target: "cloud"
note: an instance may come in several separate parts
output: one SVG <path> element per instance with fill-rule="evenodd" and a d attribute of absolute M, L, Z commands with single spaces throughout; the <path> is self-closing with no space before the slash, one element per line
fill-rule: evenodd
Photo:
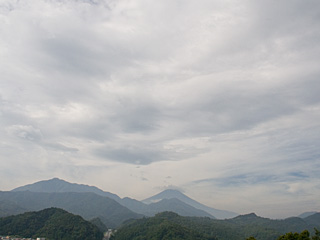
<path fill-rule="evenodd" d="M 165 1 L 151 2 L 143 0 L 126 1 L 92 0 L 72 1 L 38 0 L 29 2 L 4 0 L 0 4 L 0 56 L 3 60 L 0 69 L 0 139 L 1 171 L 24 176 L 21 182 L 49 175 L 73 176 L 75 183 L 80 176 L 93 184 L 103 182 L 95 173 L 104 177 L 105 171 L 116 180 L 122 170 L 124 180 L 141 186 L 137 196 L 145 196 L 143 190 L 150 192 L 168 185 L 174 185 L 209 202 L 212 196 L 207 191 L 218 191 L 229 196 L 221 187 L 232 188 L 238 185 L 256 191 L 263 197 L 257 186 L 266 186 L 276 199 L 282 197 L 281 191 L 299 192 L 302 183 L 307 185 L 303 195 L 309 196 L 317 188 L 309 182 L 318 180 L 320 99 L 319 63 L 319 10 L 317 1 L 252 2 L 246 0 L 240 5 L 233 1 L 226 2 L 205 0 L 200 3 L 191 1 Z M 27 162 L 29 171 L 38 173 L 31 177 L 21 171 L 11 172 L 16 167 Z M 144 169 L 145 175 L 130 175 L 137 165 Z M 198 184 L 199 190 L 185 186 L 190 182 Z M 133 191 L 124 185 L 116 191 Z M 277 187 L 276 182 L 286 182 L 282 187 Z M 212 180 L 208 188 L 206 179 Z M 14 183 L 9 181 L 4 187 Z M 105 183 L 105 187 L 114 187 Z"/>
<path fill-rule="evenodd" d="M 151 149 L 131 146 L 126 146 L 125 148 L 117 149 L 108 149 L 102 148 L 95 151 L 98 156 L 107 160 L 116 161 L 127 163 L 140 165 L 149 164 L 155 161 L 165 160 L 165 156 L 164 158 L 162 151 L 156 151 L 155 149 Z"/>
<path fill-rule="evenodd" d="M 8 133 L 15 136 L 25 140 L 34 141 L 40 141 L 42 137 L 41 131 L 38 129 L 36 129 L 32 126 L 14 125 L 12 126 L 10 126 L 7 130 Z"/>
<path fill-rule="evenodd" d="M 206 183 L 204 182 L 215 184 L 222 188 L 229 187 L 242 187 L 250 185 L 261 185 L 273 183 L 288 183 L 304 181 L 308 181 L 311 177 L 307 174 L 302 172 L 282 172 L 282 175 L 272 174 L 260 174 L 256 172 L 252 172 L 250 173 L 235 175 L 228 176 L 224 178 L 219 178 L 203 179 L 192 182 L 196 184 Z"/>

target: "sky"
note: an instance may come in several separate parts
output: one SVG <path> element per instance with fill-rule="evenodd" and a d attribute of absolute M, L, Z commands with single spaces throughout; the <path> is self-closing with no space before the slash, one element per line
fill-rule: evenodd
<path fill-rule="evenodd" d="M 276 1 L 232 0 L 164 0 L 160 1 L 136 0 L 0 0 L 0 190 L 6 191 L 27 184 L 56 177 L 72 182 L 93 185 L 123 197 L 129 197 L 141 200 L 169 188 L 177 189 L 195 200 L 214 208 L 228 210 L 243 214 L 253 212 L 263 217 L 280 218 L 298 215 L 307 211 L 320 211 L 320 205 L 320 2 L 316 0 L 297 1 L 293 0 Z"/>

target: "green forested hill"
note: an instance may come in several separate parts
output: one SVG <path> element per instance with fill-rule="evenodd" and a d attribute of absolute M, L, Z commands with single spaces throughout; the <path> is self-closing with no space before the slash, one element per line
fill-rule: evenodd
<path fill-rule="evenodd" d="M 126 224 L 118 230 L 114 237 L 114 240 L 137 239 L 151 239 L 155 240 L 170 239 L 189 239 L 187 238 L 181 238 L 181 230 L 189 236 L 194 234 L 201 239 L 232 240 L 244 240 L 252 236 L 259 240 L 275 240 L 280 236 L 288 232 L 300 232 L 305 229 L 306 229 L 313 233 L 313 227 L 320 227 L 320 222 L 311 224 L 307 221 L 300 218 L 290 218 L 283 220 L 273 220 L 256 216 L 255 214 L 250 214 L 239 216 L 235 218 L 226 220 L 216 220 L 205 217 L 182 217 L 174 213 L 168 212 L 163 212 L 165 213 L 158 214 L 154 217 L 132 221 Z M 170 235 L 177 238 L 164 238 L 162 232 L 170 232 Z M 190 239 L 199 239 L 194 236 Z M 172 229 L 168 227 L 172 225 Z"/>
<path fill-rule="evenodd" d="M 103 238 L 103 234 L 96 226 L 91 223 L 86 221 L 81 217 L 67 212 L 61 209 L 55 208 L 51 208 L 36 212 L 29 212 L 19 215 L 0 218 L 0 235 L 13 235 L 28 238 L 44 237 L 48 239 L 61 240 L 100 240 Z"/>
<path fill-rule="evenodd" d="M 175 218 L 180 217 L 176 214 L 171 212 L 166 212 L 164 213 L 158 214 L 154 217 L 141 219 L 138 221 L 132 221 L 122 228 L 118 230 L 116 234 L 110 239 L 115 240 L 141 240 L 145 239 L 150 240 L 159 240 L 163 239 L 178 240 L 215 240 L 215 239 L 199 232 L 195 229 L 186 227 L 174 221 Z"/>
<path fill-rule="evenodd" d="M 131 219 L 142 217 L 141 215 L 133 212 L 112 199 L 92 193 L 72 192 L 52 193 L 32 192 L 28 191 L 18 192 L 6 192 L 0 191 L 0 202 L 2 201 L 10 202 L 15 205 L 19 206 L 27 211 L 38 211 L 47 208 L 54 207 L 63 209 L 71 213 L 79 215 L 88 220 L 98 217 L 108 228 L 114 228 L 122 224 L 122 222 Z M 17 213 L 11 213 L 12 215 Z"/>

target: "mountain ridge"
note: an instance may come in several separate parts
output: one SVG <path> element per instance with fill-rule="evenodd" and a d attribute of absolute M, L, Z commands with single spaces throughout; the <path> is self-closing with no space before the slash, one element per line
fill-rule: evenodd
<path fill-rule="evenodd" d="M 170 197 L 162 197 L 158 202 L 164 199 L 171 199 L 175 198 L 179 200 L 185 204 L 176 204 L 174 201 L 171 201 L 172 205 L 161 203 L 157 204 L 151 204 L 152 202 L 145 203 L 145 202 L 126 197 L 121 199 L 118 195 L 108 192 L 106 192 L 96 187 L 87 185 L 74 183 L 70 183 L 64 180 L 57 178 L 52 178 L 54 179 L 44 180 L 31 184 L 15 188 L 10 191 L 15 192 L 25 191 L 27 190 L 33 192 L 77 192 L 90 192 L 113 199 L 123 206 L 134 212 L 148 216 L 153 216 L 161 211 L 174 211 L 185 216 L 205 216 L 213 218 L 216 218 L 215 214 L 219 215 L 217 218 L 228 218 L 236 216 L 237 214 L 230 212 L 222 210 L 214 209 L 206 206 L 190 198 L 179 191 L 178 190 L 168 189 L 150 198 L 150 199 L 156 196 L 170 195 Z M 173 207 L 174 204 L 176 207 L 176 211 Z M 182 205 L 184 209 L 182 211 Z M 177 209 L 180 207 L 180 210 Z"/>
<path fill-rule="evenodd" d="M 65 239 L 74 240 L 78 239 L 91 240 L 101 240 L 104 234 L 93 224 L 85 220 L 81 217 L 70 213 L 62 209 L 56 208 L 48 208 L 35 212 L 28 212 L 18 215 L 0 218 L 0 235 L 10 235 L 14 234 L 24 238 L 33 238 L 44 237 L 50 239 Z"/>
<path fill-rule="evenodd" d="M 25 191 L 27 190 L 33 192 L 92 192 L 97 194 L 98 195 L 105 196 L 115 200 L 118 201 L 121 199 L 118 195 L 108 192 L 102 190 L 94 186 L 91 186 L 83 184 L 74 183 L 70 183 L 62 179 L 56 178 L 51 179 L 39 181 L 37 182 L 12 189 L 11 191 L 15 192 L 18 191 Z"/>
<path fill-rule="evenodd" d="M 152 203 L 157 202 L 163 199 L 169 199 L 176 198 L 189 205 L 195 208 L 206 212 L 218 219 L 226 219 L 235 217 L 239 215 L 237 213 L 225 210 L 221 210 L 209 207 L 194 200 L 177 190 L 173 189 L 167 189 L 151 197 L 145 199 L 141 202 L 148 204 Z"/>
<path fill-rule="evenodd" d="M 135 219 L 143 216 L 134 212 L 123 206 L 113 199 L 88 192 L 64 192 L 56 193 L 23 191 L 7 192 L 0 191 L 0 202 L 11 202 L 11 203 L 19 206 L 27 211 L 39 211 L 46 208 L 54 207 L 61 208 L 73 214 L 77 214 L 88 220 L 98 217 L 107 226 L 113 228 L 118 226 L 128 219 Z"/>
<path fill-rule="evenodd" d="M 258 216 L 254 213 L 244 214 L 231 219 L 221 220 L 199 217 L 184 217 L 171 212 L 163 212 L 153 217 L 134 220 L 123 225 L 115 234 L 115 240 L 121 240 L 134 239 L 134 237 L 139 236 L 139 239 L 157 239 L 157 228 L 160 227 L 163 222 L 170 222 L 171 226 L 175 226 L 178 225 L 184 229 L 195 230 L 205 239 L 216 240 L 236 240 L 251 239 L 250 237 L 261 240 L 269 240 L 278 239 L 279 236 L 288 232 L 301 232 L 307 229 L 312 234 L 313 229 L 320 226 L 319 220 L 316 224 L 307 222 L 303 219 L 295 217 L 289 218 L 282 220 L 274 220 Z M 172 231 L 172 234 L 179 239 L 179 232 Z M 151 233 L 146 231 L 150 229 L 156 229 Z"/>

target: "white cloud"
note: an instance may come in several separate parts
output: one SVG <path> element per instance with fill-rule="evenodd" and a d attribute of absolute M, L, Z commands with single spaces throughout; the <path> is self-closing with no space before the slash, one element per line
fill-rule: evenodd
<path fill-rule="evenodd" d="M 38 0 L 34 1 L 1 1 L 0 6 L 0 73 L 0 139 L 1 173 L 22 177 L 18 182 L 2 182 L 0 188 L 5 189 L 45 178 L 58 176 L 74 182 L 81 180 L 125 196 L 144 198 L 165 186 L 175 186 L 207 203 L 215 195 L 212 205 L 237 211 L 234 199 L 240 198 L 244 210 L 248 210 L 251 200 L 243 192 L 251 196 L 257 195 L 261 203 L 254 206 L 260 210 L 271 205 L 262 199 L 295 203 L 282 214 L 284 215 L 296 212 L 299 201 L 317 206 L 312 200 L 312 193 L 320 190 L 308 181 L 318 181 L 319 159 L 319 76 L 319 5 L 318 1 L 260 2 L 245 1 L 240 5 L 233 1 L 164 1 L 153 2 L 142 0 L 100 1 L 71 1 Z M 103 181 L 106 173 L 115 182 L 124 183 L 116 187 Z M 300 193 L 301 185 L 306 186 L 301 197 L 292 201 L 292 194 Z M 125 184 L 129 182 L 139 187 L 134 191 Z M 233 183 L 242 185 L 237 192 L 233 187 Z M 268 189 L 267 194 L 257 189 L 261 186 Z M 302 175 L 306 178 L 292 177 L 293 173 Z M 224 189 L 216 183 L 229 186 Z M 276 207 L 270 214 L 279 212 Z M 196 184 L 196 188 L 187 185 L 191 183 Z M 23 173 L 24 166 L 29 173 Z M 220 195 L 229 198 L 221 200 Z"/>

